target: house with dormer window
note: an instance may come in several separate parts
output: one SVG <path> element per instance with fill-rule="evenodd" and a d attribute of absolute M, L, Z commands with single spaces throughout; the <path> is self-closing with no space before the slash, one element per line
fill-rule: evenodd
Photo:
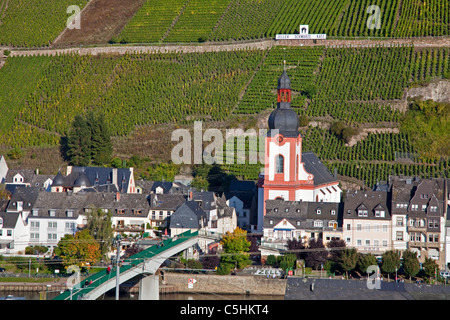
<path fill-rule="evenodd" d="M 362 253 L 372 253 L 377 255 L 381 254 L 385 251 L 392 249 L 391 216 L 389 208 L 388 197 L 388 192 L 370 190 L 366 191 L 357 190 L 355 191 L 348 191 L 344 202 L 343 219 L 343 224 L 342 228 L 343 238 L 348 247 L 353 247 Z"/>

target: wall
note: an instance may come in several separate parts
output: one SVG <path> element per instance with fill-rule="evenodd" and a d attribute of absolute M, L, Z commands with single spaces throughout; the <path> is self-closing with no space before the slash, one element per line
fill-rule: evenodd
<path fill-rule="evenodd" d="M 281 295 L 285 294 L 287 279 L 268 279 L 263 276 L 224 276 L 214 275 L 192 274 L 182 274 L 166 272 L 164 276 L 164 284 L 168 286 L 176 286 L 179 292 L 206 293 L 235 294 L 248 294 Z M 188 281 L 191 277 L 197 281 L 193 284 L 193 288 L 188 288 Z"/>

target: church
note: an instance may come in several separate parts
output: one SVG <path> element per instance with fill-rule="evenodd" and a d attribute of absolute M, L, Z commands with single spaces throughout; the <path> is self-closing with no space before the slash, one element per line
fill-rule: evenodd
<path fill-rule="evenodd" d="M 277 107 L 270 115 L 268 120 L 269 130 L 265 140 L 265 155 L 264 174 L 261 174 L 258 183 L 258 221 L 257 232 L 263 232 L 263 220 L 266 213 L 266 207 L 267 201 L 274 200 L 292 201 L 340 203 L 342 190 L 338 187 L 339 181 L 317 157 L 313 152 L 302 152 L 302 137 L 298 129 L 299 125 L 298 115 L 291 107 L 291 82 L 285 69 L 278 80 L 277 95 Z"/>

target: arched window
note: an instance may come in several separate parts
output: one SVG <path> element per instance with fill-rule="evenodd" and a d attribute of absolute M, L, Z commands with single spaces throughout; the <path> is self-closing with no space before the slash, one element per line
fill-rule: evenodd
<path fill-rule="evenodd" d="M 278 155 L 277 157 L 276 155 L 276 173 L 283 173 L 284 171 L 284 157 L 282 155 Z"/>

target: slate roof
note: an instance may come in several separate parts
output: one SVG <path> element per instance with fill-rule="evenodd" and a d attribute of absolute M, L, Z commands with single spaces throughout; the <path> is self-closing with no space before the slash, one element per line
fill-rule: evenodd
<path fill-rule="evenodd" d="M 5 178 L 5 183 L 14 183 L 13 181 L 13 177 L 17 174 L 19 173 L 24 179 L 23 183 L 30 183 L 32 179 L 35 174 L 35 171 L 30 169 L 9 169 Z"/>
<path fill-rule="evenodd" d="M 216 198 L 214 192 L 192 192 L 192 200 L 198 203 L 200 207 L 204 210 L 214 210 L 216 207 Z"/>
<path fill-rule="evenodd" d="M 438 216 L 444 215 L 446 209 L 445 200 L 446 194 L 445 196 L 446 180 L 441 178 L 433 179 L 421 179 L 414 177 L 393 177 L 392 186 L 392 214 L 400 213 L 404 214 L 408 213 L 412 216 L 423 216 L 427 214 Z M 438 207 L 437 213 L 433 213 L 429 212 L 429 206 L 432 204 Z M 419 205 L 419 209 L 416 211 L 411 210 L 411 205 Z M 407 207 L 397 208 L 397 204 L 407 204 Z M 427 205 L 427 211 L 422 211 L 422 205 Z"/>
<path fill-rule="evenodd" d="M 2 212 L 0 212 L 0 218 L 2 218 L 3 222 L 2 228 L 5 229 L 14 229 L 20 216 L 20 213 Z"/>
<path fill-rule="evenodd" d="M 207 217 L 205 212 L 200 207 L 197 202 L 193 201 L 187 201 L 181 205 L 172 215 L 170 221 L 170 228 L 178 228 L 199 229 L 206 225 L 206 221 Z"/>
<path fill-rule="evenodd" d="M 342 226 L 342 204 L 338 203 L 318 202 L 290 201 L 278 200 L 266 200 L 266 214 L 263 223 L 264 228 L 272 228 L 284 219 L 285 219 L 293 225 L 296 226 L 300 220 L 300 229 L 313 229 L 319 227 L 314 227 L 314 220 L 330 221 L 334 221 L 338 222 L 338 226 Z M 320 214 L 317 214 L 317 209 L 320 209 Z M 336 214 L 331 214 L 333 209 Z M 269 224 L 271 219 L 274 224 Z M 325 228 L 327 226 L 324 222 Z"/>
<path fill-rule="evenodd" d="M 314 175 L 314 185 L 316 186 L 330 183 L 339 181 L 337 179 L 319 159 L 313 152 L 302 152 L 302 161 L 304 165 L 306 171 Z"/>
<path fill-rule="evenodd" d="M 120 168 L 94 167 L 72 167 L 71 171 L 68 175 L 64 176 L 59 172 L 55 177 L 52 186 L 62 186 L 68 188 L 72 188 L 75 186 L 83 184 L 89 187 L 98 188 L 102 186 L 112 185 L 115 181 L 117 183 L 117 187 L 120 192 L 126 192 L 127 190 L 131 174 L 131 170 L 127 168 Z M 114 176 L 114 172 L 117 172 L 116 176 Z M 80 175 L 84 178 L 79 179 Z"/>
<path fill-rule="evenodd" d="M 150 194 L 149 196 L 150 210 L 175 210 L 180 206 L 186 201 L 185 197 L 183 195 L 175 194 Z"/>
<path fill-rule="evenodd" d="M 388 199 L 388 195 L 386 192 L 369 190 L 365 191 L 358 190 L 356 191 L 347 191 L 346 197 L 344 201 L 344 206 L 343 217 L 346 219 L 370 219 L 391 220 L 391 214 L 390 207 Z M 379 209 L 382 208 L 385 212 L 385 217 L 375 217 L 375 209 Z M 358 210 L 362 210 L 368 210 L 367 217 L 358 216 Z"/>
<path fill-rule="evenodd" d="M 23 211 L 30 211 L 34 205 L 41 189 L 40 187 L 27 187 L 21 186 L 23 187 L 17 187 L 12 195 L 9 203 L 7 207 L 6 211 L 17 211 L 17 202 L 21 200 Z"/>

